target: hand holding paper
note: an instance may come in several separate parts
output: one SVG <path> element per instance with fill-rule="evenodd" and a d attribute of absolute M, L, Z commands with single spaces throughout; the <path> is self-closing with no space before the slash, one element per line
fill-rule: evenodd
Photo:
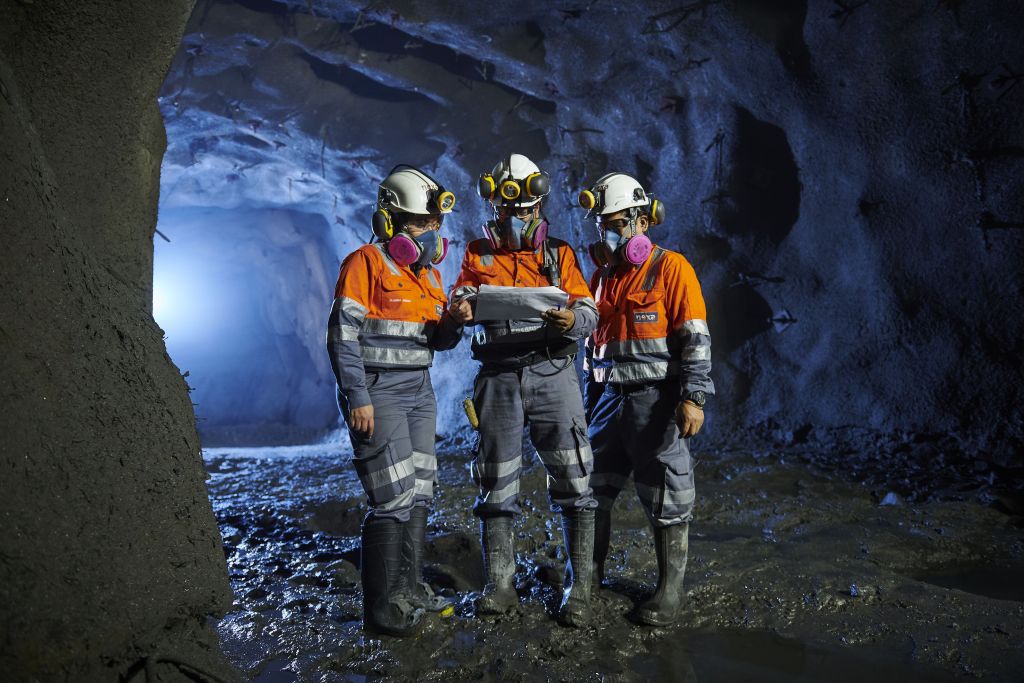
<path fill-rule="evenodd" d="M 575 322 L 575 313 L 570 309 L 550 309 L 542 313 L 542 319 L 560 333 L 567 333 L 573 326 Z"/>

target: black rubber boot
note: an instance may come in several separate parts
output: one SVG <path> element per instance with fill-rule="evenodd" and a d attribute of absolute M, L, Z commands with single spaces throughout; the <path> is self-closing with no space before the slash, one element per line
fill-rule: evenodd
<path fill-rule="evenodd" d="M 481 540 L 486 582 L 480 598 L 476 602 L 476 610 L 478 614 L 503 614 L 518 605 L 518 597 L 514 584 L 515 563 L 511 515 L 502 515 L 488 518 L 481 518 Z"/>
<path fill-rule="evenodd" d="M 653 626 L 669 626 L 676 620 L 683 600 L 684 591 L 683 584 L 688 555 L 688 522 L 667 527 L 653 528 L 659 574 L 658 582 L 655 594 L 636 609 L 636 619 L 642 623 Z"/>
<path fill-rule="evenodd" d="M 361 576 L 363 592 L 363 627 L 366 632 L 402 637 L 414 634 L 420 629 L 423 611 L 413 606 L 409 598 L 402 562 L 402 549 L 405 524 L 392 519 L 371 516 L 365 519 L 362 527 Z"/>
<path fill-rule="evenodd" d="M 432 612 L 441 612 L 450 606 L 449 602 L 442 597 L 436 595 L 430 586 L 422 580 L 422 564 L 428 511 L 426 507 L 418 506 L 412 509 L 409 520 L 404 526 L 402 551 L 403 571 L 405 575 L 409 599 L 415 607 Z"/>
<path fill-rule="evenodd" d="M 563 514 L 563 531 L 569 558 L 566 566 L 563 596 L 558 615 L 558 620 L 562 625 L 576 627 L 584 625 L 590 620 L 590 599 L 594 552 L 595 510 L 578 510 Z"/>
<path fill-rule="evenodd" d="M 611 510 L 596 509 L 595 513 L 594 536 L 594 572 L 593 581 L 599 587 L 605 579 L 605 564 L 610 544 L 611 520 Z"/>

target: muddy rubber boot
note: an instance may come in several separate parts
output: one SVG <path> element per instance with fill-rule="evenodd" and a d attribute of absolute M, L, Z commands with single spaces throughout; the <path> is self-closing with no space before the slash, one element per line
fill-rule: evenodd
<path fill-rule="evenodd" d="M 605 564 L 610 544 L 611 520 L 611 510 L 596 509 L 595 513 L 594 536 L 594 560 L 593 581 L 596 586 L 600 587 L 605 578 Z"/>
<path fill-rule="evenodd" d="M 683 584 L 688 555 L 688 522 L 667 527 L 653 528 L 659 574 L 658 583 L 654 595 L 638 607 L 635 614 L 638 621 L 651 626 L 669 626 L 676 620 L 682 603 L 684 593 Z"/>
<path fill-rule="evenodd" d="M 361 576 L 363 592 L 363 627 L 366 632 L 402 637 L 416 633 L 421 626 L 422 610 L 415 607 L 409 599 L 402 563 L 402 549 L 405 524 L 389 518 L 368 517 L 362 525 Z"/>
<path fill-rule="evenodd" d="M 426 507 L 418 506 L 412 509 L 409 520 L 404 526 L 402 551 L 403 571 L 406 577 L 406 584 L 410 600 L 415 607 L 431 612 L 440 612 L 452 606 L 447 600 L 435 594 L 432 588 L 422 580 L 422 563 L 428 511 Z"/>
<path fill-rule="evenodd" d="M 475 602 L 477 614 L 503 614 L 518 605 L 518 597 L 514 584 L 515 562 L 512 531 L 512 515 L 502 515 L 488 518 L 481 518 L 481 540 L 485 573 L 487 581 L 480 598 Z"/>
<path fill-rule="evenodd" d="M 569 558 L 566 567 L 563 596 L 558 615 L 558 622 L 565 626 L 578 627 L 586 624 L 590 618 L 590 597 L 594 554 L 595 516 L 594 510 L 578 510 L 563 515 L 563 531 Z"/>

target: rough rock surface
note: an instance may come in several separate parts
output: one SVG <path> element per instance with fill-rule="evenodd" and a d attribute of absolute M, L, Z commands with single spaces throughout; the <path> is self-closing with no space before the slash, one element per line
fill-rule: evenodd
<path fill-rule="evenodd" d="M 581 249 L 592 233 L 573 204 L 581 184 L 612 168 L 634 173 L 664 199 L 670 216 L 655 240 L 685 253 L 695 265 L 708 299 L 718 397 L 709 410 L 709 435 L 723 438 L 743 426 L 845 428 L 953 434 L 965 449 L 1002 461 L 1012 457 L 1024 433 L 1020 412 L 1022 316 L 1022 151 L 1020 14 L 1007 2 L 851 3 L 797 0 L 616 3 L 459 3 L 238 0 L 202 0 L 193 16 L 160 98 L 171 141 L 164 165 L 162 213 L 185 207 L 295 207 L 324 216 L 338 260 L 369 236 L 368 219 L 377 181 L 399 160 L 424 165 L 459 193 L 457 212 L 445 225 L 455 253 L 441 268 L 450 283 L 466 240 L 476 237 L 486 211 L 473 192 L 476 175 L 513 149 L 530 155 L 553 174 L 556 186 L 547 206 L 556 233 Z M 464 347 L 437 359 L 441 434 L 464 428 L 457 410 L 471 378 Z M 191 364 L 195 384 L 223 385 L 213 364 Z M 300 308 L 306 299 L 331 295 L 317 283 L 291 292 Z M 298 391 L 297 375 L 267 388 L 280 397 Z M 301 339 L 311 357 L 323 347 L 320 333 Z M 245 414 L 206 415 L 210 423 L 248 420 Z"/>
<path fill-rule="evenodd" d="M 151 247 L 164 133 L 155 97 L 190 12 L 190 3 L 6 2 L 0 3 L 0 254 L 0 373 L 3 397 L 0 433 L 0 670 L 5 680 L 114 680 L 140 671 L 147 659 L 155 680 L 181 680 L 196 670 L 229 672 L 205 618 L 232 603 L 219 536 L 212 513 L 187 388 L 165 351 L 161 331 L 150 317 Z"/>

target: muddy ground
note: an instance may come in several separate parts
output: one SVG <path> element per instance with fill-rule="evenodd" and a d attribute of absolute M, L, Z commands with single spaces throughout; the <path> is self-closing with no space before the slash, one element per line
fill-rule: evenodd
<path fill-rule="evenodd" d="M 523 481 L 525 511 L 516 528 L 520 608 L 506 617 L 475 618 L 471 594 L 483 584 L 476 524 L 468 509 L 472 494 L 465 450 L 452 448 L 439 456 L 440 489 L 428 528 L 427 577 L 457 604 L 454 617 L 431 616 L 422 634 L 406 640 L 361 636 L 358 528 L 365 510 L 357 482 L 339 448 L 328 446 L 259 450 L 222 449 L 206 451 L 210 493 L 223 534 L 236 605 L 217 625 L 225 650 L 236 665 L 255 681 L 478 680 L 566 681 L 699 680 L 806 681 L 1019 679 L 1024 668 L 1024 528 L 1018 483 L 969 462 L 958 469 L 919 454 L 920 444 L 908 438 L 909 447 L 876 442 L 876 447 L 831 452 L 789 436 L 790 444 L 761 450 L 732 446 L 697 452 L 698 507 L 692 528 L 685 614 L 674 629 L 654 629 L 633 625 L 627 614 L 655 581 L 656 565 L 643 511 L 630 490 L 617 503 L 608 582 L 595 595 L 594 625 L 583 630 L 562 629 L 553 620 L 564 560 L 558 521 L 547 510 L 542 469 L 534 461 Z"/>

